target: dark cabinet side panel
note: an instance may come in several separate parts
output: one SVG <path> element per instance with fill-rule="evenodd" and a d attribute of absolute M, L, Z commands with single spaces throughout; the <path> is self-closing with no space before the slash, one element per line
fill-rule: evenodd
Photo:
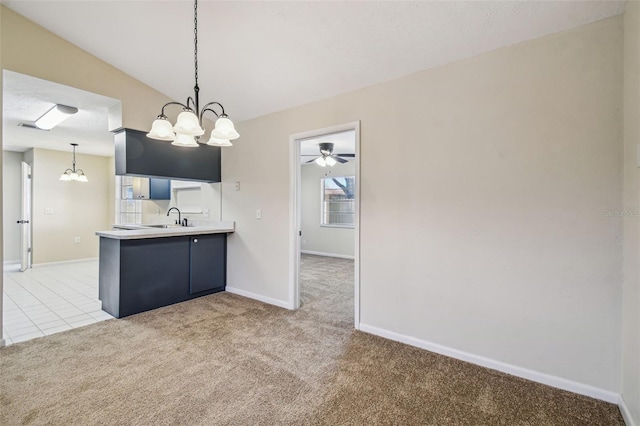
<path fill-rule="evenodd" d="M 119 305 L 120 295 L 120 240 L 104 238 L 100 238 L 99 249 L 99 298 L 102 303 L 102 309 L 117 318 L 120 317 L 120 309 Z"/>

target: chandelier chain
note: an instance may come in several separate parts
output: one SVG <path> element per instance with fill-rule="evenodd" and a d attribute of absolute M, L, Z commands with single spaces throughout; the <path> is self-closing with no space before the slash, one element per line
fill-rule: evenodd
<path fill-rule="evenodd" d="M 194 5 L 194 51 L 195 73 L 195 85 L 198 86 L 198 61 L 197 57 L 198 53 L 198 29 L 197 24 L 198 26 L 197 15 L 197 0 L 195 0 Z"/>

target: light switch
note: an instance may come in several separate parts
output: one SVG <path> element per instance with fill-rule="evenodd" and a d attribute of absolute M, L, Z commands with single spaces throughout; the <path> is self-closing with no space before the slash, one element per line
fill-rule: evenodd
<path fill-rule="evenodd" d="M 261 219 L 262 216 L 261 209 L 257 209 L 256 212 L 256 219 Z"/>
<path fill-rule="evenodd" d="M 45 208 L 45 214 L 54 214 L 54 209 L 52 208 Z"/>
<path fill-rule="evenodd" d="M 240 190 L 240 183 L 241 182 L 237 181 L 235 183 L 235 190 L 238 191 Z"/>

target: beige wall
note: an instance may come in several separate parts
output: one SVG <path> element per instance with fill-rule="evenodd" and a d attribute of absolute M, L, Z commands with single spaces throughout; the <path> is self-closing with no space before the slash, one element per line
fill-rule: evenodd
<path fill-rule="evenodd" d="M 21 214 L 21 164 L 23 160 L 23 154 L 19 152 L 4 151 L 2 159 L 2 186 L 3 206 L 4 210 L 3 221 L 3 229 L 4 263 L 11 263 L 19 262 L 21 258 L 21 227 L 15 221 L 22 219 Z"/>
<path fill-rule="evenodd" d="M 640 4 L 636 1 L 627 3 L 624 19 L 624 167 L 624 270 L 622 331 L 622 394 L 626 405 L 636 424 L 640 425 L 640 321 L 639 246 L 640 230 L 638 213 L 640 209 L 640 179 L 638 157 L 640 146 Z"/>
<path fill-rule="evenodd" d="M 622 254 L 622 218 L 606 216 L 606 210 L 622 208 L 622 19 L 615 17 L 570 31 L 530 41 L 336 97 L 240 123 L 241 140 L 223 154 L 223 182 L 242 181 L 242 191 L 223 190 L 223 216 L 237 221 L 237 231 L 229 239 L 228 286 L 287 302 L 290 266 L 289 207 L 289 135 L 361 119 L 361 323 L 370 326 L 614 392 L 620 392 L 620 322 Z M 255 208 L 262 208 L 262 220 L 255 220 Z"/>
<path fill-rule="evenodd" d="M 59 181 L 60 174 L 71 165 L 72 153 L 39 149 L 33 149 L 34 159 L 32 167 L 33 213 L 33 264 L 91 258 L 98 257 L 98 238 L 95 234 L 96 230 L 110 230 L 111 215 L 109 211 L 110 197 L 109 189 L 112 173 L 109 167 L 110 157 L 76 154 L 77 166 L 85 171 L 89 179 L 87 183 Z M 50 215 L 45 212 L 47 208 L 54 209 Z M 80 238 L 79 245 L 74 242 L 75 236 Z"/>
<path fill-rule="evenodd" d="M 149 128 L 152 121 L 159 112 L 162 105 L 170 100 L 164 95 L 48 31 L 4 6 L 2 6 L 1 37 L 2 67 L 6 69 L 121 100 L 122 104 L 122 127 L 144 130 Z"/>
<path fill-rule="evenodd" d="M 331 168 L 318 166 L 313 163 L 301 165 L 301 215 L 302 235 L 301 250 L 306 251 L 352 257 L 354 256 L 354 228 L 324 227 L 320 225 L 321 217 L 321 179 L 325 177 L 355 176 L 355 161 L 342 164 L 338 163 Z"/>

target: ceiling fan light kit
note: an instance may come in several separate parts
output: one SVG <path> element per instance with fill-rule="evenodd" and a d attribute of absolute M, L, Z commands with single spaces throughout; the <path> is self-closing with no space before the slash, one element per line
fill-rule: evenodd
<path fill-rule="evenodd" d="M 38 129 L 45 130 L 50 130 L 78 112 L 78 109 L 74 107 L 64 105 L 56 104 L 35 121 L 35 125 Z"/>
<path fill-rule="evenodd" d="M 324 142 L 318 144 L 321 156 L 306 162 L 309 163 L 315 162 L 318 166 L 323 167 L 327 166 L 331 167 L 338 163 L 346 163 L 349 162 L 340 156 L 350 157 L 354 157 L 355 154 L 342 154 L 338 155 L 333 153 L 334 143 L 328 142 Z"/>
<path fill-rule="evenodd" d="M 72 168 L 69 168 L 64 171 L 59 180 L 64 181 L 69 181 L 88 182 L 88 179 L 82 169 L 76 169 L 76 154 L 75 154 L 77 143 L 69 143 L 73 148 L 73 157 Z"/>
<path fill-rule="evenodd" d="M 223 105 L 218 102 L 209 102 L 200 109 L 198 78 L 198 38 L 197 13 L 198 1 L 194 0 L 194 54 L 195 76 L 194 96 L 187 98 L 186 104 L 173 101 L 166 104 L 162 107 L 161 112 L 153 123 L 147 137 L 163 141 L 171 141 L 173 145 L 185 147 L 199 147 L 197 139 L 206 132 L 202 124 L 205 112 L 210 112 L 217 117 L 213 131 L 207 144 L 222 147 L 232 146 L 231 141 L 240 137 L 233 124 L 226 114 Z M 177 105 L 182 107 L 183 111 L 178 116 L 175 126 L 172 126 L 165 113 L 165 108 L 170 105 Z"/>

